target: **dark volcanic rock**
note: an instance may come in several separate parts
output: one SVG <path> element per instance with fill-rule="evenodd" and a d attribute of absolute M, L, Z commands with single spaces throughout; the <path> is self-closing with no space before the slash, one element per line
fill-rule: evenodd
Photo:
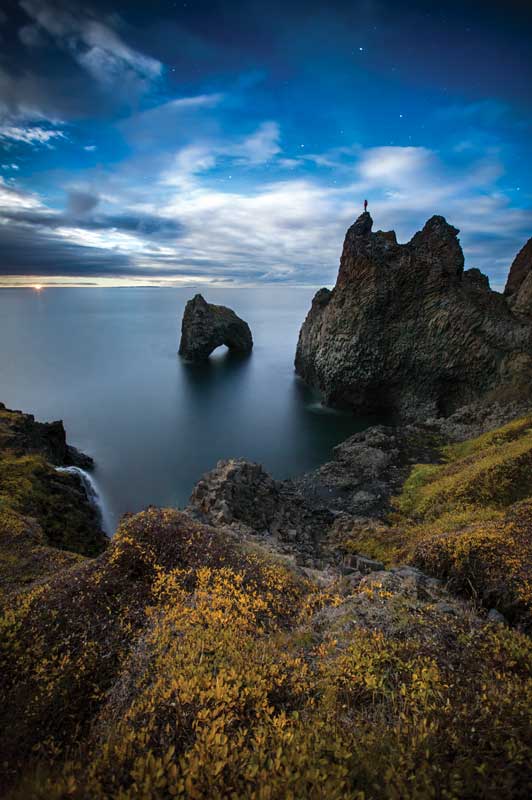
<path fill-rule="evenodd" d="M 350 437 L 333 449 L 333 459 L 314 470 L 284 483 L 290 485 L 309 507 L 326 507 L 336 514 L 343 512 L 350 515 L 376 518 L 383 517 L 391 510 L 390 497 L 398 492 L 412 465 L 418 462 L 432 462 L 440 457 L 436 448 L 443 440 L 435 423 L 434 425 L 407 425 L 399 427 L 375 426 Z"/>
<path fill-rule="evenodd" d="M 512 264 L 505 289 L 504 293 L 508 303 L 514 313 L 521 314 L 532 317 L 532 237 L 520 251 Z"/>
<path fill-rule="evenodd" d="M 229 350 L 240 353 L 249 353 L 253 346 L 252 336 L 248 324 L 227 307 L 210 304 L 205 301 L 201 294 L 197 294 L 194 298 L 187 303 L 183 317 L 179 354 L 190 361 L 205 361 L 218 346 L 225 345 Z"/>
<path fill-rule="evenodd" d="M 215 468 L 203 476 L 193 489 L 188 510 L 191 515 L 214 526 L 230 526 L 234 529 L 243 526 L 251 533 L 272 540 L 280 551 L 295 553 L 307 563 L 311 562 L 320 555 L 320 543 L 334 522 L 335 515 L 323 507 L 307 505 L 303 498 L 294 490 L 289 482 L 277 482 L 258 464 L 242 459 L 231 459 L 224 461 L 219 461 Z"/>
<path fill-rule="evenodd" d="M 0 448 L 8 449 L 17 455 L 25 455 L 34 453 L 42 455 L 52 464 L 63 466 L 76 466 L 89 469 L 94 466 L 92 458 L 67 444 L 65 429 L 61 420 L 45 423 L 37 422 L 33 415 L 7 409 L 4 404 L 0 402 Z"/>
<path fill-rule="evenodd" d="M 446 415 L 488 393 L 507 387 L 518 394 L 529 392 L 532 378 L 532 324 L 521 315 L 514 314 L 503 296 L 491 290 L 487 278 L 476 269 L 464 272 L 463 254 L 457 237 L 458 231 L 439 216 L 432 217 L 408 244 L 398 244 L 394 232 L 371 232 L 372 218 L 364 212 L 347 232 L 336 285 L 332 292 L 322 289 L 316 295 L 300 333 L 295 362 L 297 372 L 310 384 L 319 389 L 326 403 L 360 409 L 383 409 L 395 412 L 404 418 L 419 418 L 425 415 Z M 521 296 L 524 283 L 516 278 Z"/>

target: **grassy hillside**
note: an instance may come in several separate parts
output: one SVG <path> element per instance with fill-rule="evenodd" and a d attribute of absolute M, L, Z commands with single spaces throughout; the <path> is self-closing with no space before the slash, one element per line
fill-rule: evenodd
<path fill-rule="evenodd" d="M 153 509 L 125 519 L 107 552 L 19 596 L 2 621 L 0 673 L 4 681 L 0 726 L 5 735 L 0 745 L 13 787 L 10 798 L 192 798 L 411 798 L 528 797 L 531 756 L 532 647 L 529 638 L 503 627 L 484 623 L 469 609 L 446 596 L 432 596 L 397 582 L 365 581 L 353 588 L 340 581 L 324 590 L 258 549 L 250 550 L 176 511 Z"/>
<path fill-rule="evenodd" d="M 209 798 L 395 800 L 529 798 L 532 787 L 532 643 L 526 634 L 479 617 L 473 604 L 449 593 L 442 585 L 410 568 L 372 573 L 360 581 L 330 574 L 314 579 L 296 569 L 290 561 L 171 509 L 152 509 L 124 518 L 110 546 L 96 558 L 80 557 L 45 545 L 41 526 L 7 510 L 3 525 L 32 554 L 44 548 L 67 560 L 11 596 L 0 620 L 0 746 L 5 796 L 11 800 L 166 800 L 170 797 Z M 391 560 L 407 558 L 449 579 L 457 590 L 495 602 L 523 625 L 529 608 L 526 592 L 530 522 L 530 420 L 522 420 L 486 437 L 444 451 L 442 465 L 416 467 L 397 501 L 393 527 L 350 532 L 349 545 L 355 549 L 358 534 Z"/>
<path fill-rule="evenodd" d="M 528 629 L 532 629 L 532 416 L 528 416 L 478 438 L 442 449 L 443 464 L 414 466 L 400 496 L 395 499 L 396 513 L 391 515 L 390 526 L 382 526 L 377 530 L 362 527 L 351 531 L 345 543 L 347 548 L 383 558 L 388 565 L 408 561 L 449 582 L 451 588 L 470 595 L 490 607 L 494 607 Z"/>

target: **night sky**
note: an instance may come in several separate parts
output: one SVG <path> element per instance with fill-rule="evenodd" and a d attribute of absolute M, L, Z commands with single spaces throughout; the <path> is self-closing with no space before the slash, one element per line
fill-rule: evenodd
<path fill-rule="evenodd" d="M 271 283 L 321 285 L 334 283 L 345 229 L 361 211 L 366 196 L 377 228 L 394 229 L 404 242 L 433 214 L 442 214 L 459 229 L 468 267 L 479 267 L 489 275 L 493 288 L 501 288 L 513 257 L 532 233 L 532 2 L 403 2 L 399 0 L 224 2 L 53 2 L 49 0 L 3 0 L 0 12 L 0 284 L 77 284 L 248 285 Z"/>

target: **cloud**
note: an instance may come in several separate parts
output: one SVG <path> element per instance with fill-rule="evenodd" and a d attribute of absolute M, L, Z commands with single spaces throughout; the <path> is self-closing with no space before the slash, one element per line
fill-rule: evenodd
<path fill-rule="evenodd" d="M 75 190 L 71 190 L 68 195 L 67 204 L 68 213 L 75 216 L 83 215 L 93 210 L 98 204 L 100 199 L 98 195 L 87 192 Z"/>
<path fill-rule="evenodd" d="M 496 122 L 509 113 L 509 107 L 505 104 L 497 100 L 491 99 L 486 99 L 477 102 L 461 104 L 453 104 L 437 110 L 434 115 L 437 119 L 447 121 L 457 121 L 469 123 L 473 122 L 490 125 Z"/>
<path fill-rule="evenodd" d="M 55 237 L 70 241 L 72 245 L 91 246 L 117 251 L 142 253 L 143 248 L 156 254 L 159 242 L 174 241 L 183 235 L 184 227 L 179 220 L 132 209 L 120 212 L 95 212 L 101 198 L 96 193 L 78 190 L 69 190 L 65 212 L 59 212 L 48 207 L 35 195 L 16 188 L 0 176 L 0 243 L 11 225 L 22 231 L 31 231 L 34 236 L 38 233 L 49 243 Z"/>
<path fill-rule="evenodd" d="M 142 113 L 143 118 L 148 118 L 152 119 L 160 113 L 164 114 L 169 111 L 180 111 L 188 109 L 211 108 L 217 106 L 224 98 L 224 94 L 220 93 L 212 93 L 193 96 L 177 98 L 167 102 L 153 109 L 148 110 Z"/>
<path fill-rule="evenodd" d="M 281 150 L 279 142 L 280 138 L 280 132 L 279 125 L 275 122 L 269 121 L 261 124 L 257 130 L 238 144 L 232 152 L 230 147 L 228 154 L 235 155 L 250 164 L 261 164 L 266 162 L 278 154 Z"/>
<path fill-rule="evenodd" d="M 162 65 L 159 61 L 128 46 L 113 29 L 93 16 L 78 9 L 71 11 L 68 4 L 43 0 L 21 0 L 20 5 L 39 30 L 43 30 L 71 55 L 79 65 L 104 87 L 111 88 L 119 85 L 123 92 L 128 90 L 137 93 L 144 93 L 162 73 Z"/>
<path fill-rule="evenodd" d="M 495 157 L 473 158 L 458 170 L 443 162 L 439 154 L 426 148 L 404 147 L 355 148 L 342 154 L 337 184 L 314 177 L 281 179 L 278 127 L 263 124 L 250 134 L 182 148 L 170 158 L 143 163 L 133 159 L 103 178 L 100 171 L 93 173 L 101 179 L 101 193 L 79 187 L 72 189 L 65 212 L 53 211 L 34 195 L 26 194 L 4 181 L 0 186 L 0 248 L 4 236 L 10 237 L 11 265 L 16 257 L 12 234 L 15 228 L 22 239 L 27 236 L 46 250 L 70 253 L 73 259 L 67 274 L 78 274 L 74 255 L 79 247 L 83 275 L 88 258 L 97 274 L 113 275 L 120 255 L 119 275 L 176 276 L 219 283 L 254 284 L 268 282 L 320 285 L 334 283 L 345 230 L 361 210 L 363 198 L 368 196 L 376 227 L 397 230 L 399 241 L 408 241 L 432 213 L 441 213 L 459 228 L 468 267 L 476 266 L 487 272 L 496 288 L 502 288 L 509 264 L 531 232 L 532 212 L 515 208 L 496 186 L 504 167 Z M 112 255 L 107 266 L 100 257 L 92 261 L 87 255 L 91 249 Z M 272 178 L 264 181 L 264 163 L 273 164 Z M 40 268 L 38 259 L 27 269 L 34 275 Z M 336 154 L 323 153 L 325 162 L 340 157 Z M 227 179 L 232 173 L 240 177 L 237 185 Z"/>
<path fill-rule="evenodd" d="M 0 217 L 4 211 L 27 209 L 45 209 L 45 207 L 35 195 L 27 192 L 22 191 L 9 183 L 0 175 Z"/>
<path fill-rule="evenodd" d="M 6 122 L 0 123 L 0 139 L 8 143 L 29 144 L 27 145 L 38 146 L 53 147 L 53 142 L 62 139 L 66 139 L 65 133 L 59 130 L 47 128 L 37 125 L 32 125 L 24 127 Z"/>
<path fill-rule="evenodd" d="M 223 104 L 225 97 L 224 93 L 215 92 L 176 98 L 153 107 L 133 114 L 118 125 L 119 129 L 136 148 L 151 151 L 155 150 L 174 149 L 189 142 L 211 138 L 218 133 L 219 125 L 211 112 Z"/>
<path fill-rule="evenodd" d="M 113 252 L 106 248 L 85 247 L 41 229 L 34 229 L 25 225 L 0 225 L 0 233 L 1 273 L 5 275 L 28 275 L 35 271 L 35 275 L 89 275 L 123 274 L 134 270 L 134 265 L 126 254 Z"/>
<path fill-rule="evenodd" d="M 409 181 L 432 170 L 434 163 L 434 154 L 424 147 L 401 147 L 387 146 L 372 148 L 363 152 L 358 164 L 358 171 L 362 180 L 366 180 L 371 186 L 398 186 L 402 187 Z"/>
<path fill-rule="evenodd" d="M 267 121 L 260 124 L 258 128 L 250 135 L 243 137 L 230 137 L 223 139 L 214 139 L 201 144 L 195 144 L 183 147 L 174 157 L 172 163 L 166 170 L 161 179 L 162 184 L 178 186 L 185 188 L 190 187 L 193 176 L 210 171 L 221 161 L 228 160 L 236 165 L 252 168 L 267 163 L 281 152 L 279 141 L 280 137 L 279 125 L 272 121 Z"/>
<path fill-rule="evenodd" d="M 26 47 L 30 48 L 41 47 L 45 45 L 45 39 L 41 30 L 36 24 L 28 24 L 19 29 L 18 34 L 20 40 Z"/>

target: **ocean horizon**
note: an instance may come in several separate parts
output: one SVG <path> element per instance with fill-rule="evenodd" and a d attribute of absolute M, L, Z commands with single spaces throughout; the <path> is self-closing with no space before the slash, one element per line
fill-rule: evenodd
<path fill-rule="evenodd" d="M 63 419 L 69 442 L 95 459 L 93 478 L 102 503 L 106 530 L 112 534 L 122 513 L 139 511 L 149 505 L 184 506 L 195 483 L 221 459 L 242 457 L 262 464 L 277 480 L 313 469 L 331 457 L 333 447 L 351 434 L 368 426 L 372 419 L 323 408 L 317 395 L 296 377 L 293 364 L 299 329 L 311 304 L 314 288 L 271 287 L 201 290 L 207 301 L 232 307 L 251 327 L 255 345 L 250 357 L 237 357 L 221 346 L 205 364 L 186 364 L 177 354 L 183 308 L 198 289 L 144 287 L 114 288 L 48 288 L 38 291 L 15 289 L 0 293 L 0 316 L 2 399 L 7 406 L 29 412 L 42 421 Z"/>

